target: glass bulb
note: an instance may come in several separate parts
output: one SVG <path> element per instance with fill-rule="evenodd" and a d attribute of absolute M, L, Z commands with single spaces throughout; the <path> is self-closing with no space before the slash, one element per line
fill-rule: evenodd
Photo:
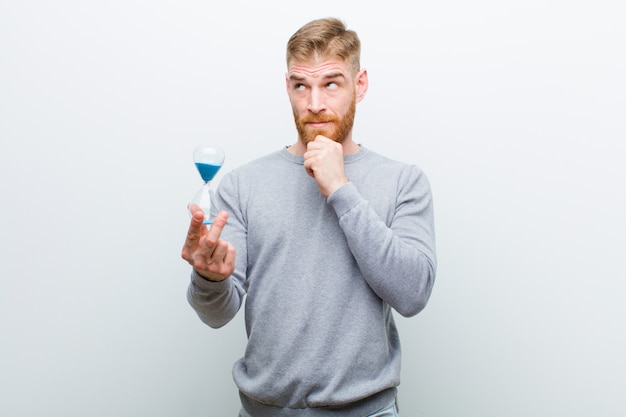
<path fill-rule="evenodd" d="M 211 186 L 211 182 L 222 166 L 225 158 L 224 152 L 221 148 L 210 146 L 198 146 L 193 153 L 193 159 L 199 174 L 204 182 L 203 186 L 198 192 L 189 205 L 189 212 L 191 216 L 197 205 L 204 213 L 204 219 L 203 224 L 211 225 L 218 211 L 215 198 L 215 194 Z"/>

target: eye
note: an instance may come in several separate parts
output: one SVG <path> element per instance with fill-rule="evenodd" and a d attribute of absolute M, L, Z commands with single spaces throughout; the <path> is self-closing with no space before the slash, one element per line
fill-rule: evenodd
<path fill-rule="evenodd" d="M 327 85 L 327 88 L 333 90 L 337 89 L 339 87 L 337 83 L 333 82 L 329 82 Z"/>
<path fill-rule="evenodd" d="M 300 83 L 298 83 L 294 85 L 294 89 L 297 91 L 301 91 L 305 89 L 305 88 L 304 84 Z"/>

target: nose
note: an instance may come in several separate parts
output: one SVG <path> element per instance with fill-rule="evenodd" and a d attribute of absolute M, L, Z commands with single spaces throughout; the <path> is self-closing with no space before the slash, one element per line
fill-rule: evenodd
<path fill-rule="evenodd" d="M 322 92 L 317 88 L 313 88 L 311 91 L 307 108 L 308 111 L 315 114 L 325 111 L 326 107 L 324 103 L 323 96 Z"/>

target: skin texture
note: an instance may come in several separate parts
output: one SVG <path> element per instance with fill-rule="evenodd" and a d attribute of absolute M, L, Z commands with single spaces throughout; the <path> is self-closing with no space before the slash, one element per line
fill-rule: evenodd
<path fill-rule="evenodd" d="M 185 243 L 182 252 L 183 259 L 187 260 L 202 277 L 212 281 L 222 281 L 234 272 L 236 251 L 230 243 L 219 238 L 228 218 L 228 213 L 223 211 L 218 214 L 210 228 L 208 228 L 203 224 L 204 218 L 204 213 L 196 204 L 190 208 L 193 214 Z"/>
<path fill-rule="evenodd" d="M 292 108 L 299 139 L 288 149 L 292 154 L 304 156 L 304 170 L 314 178 L 322 195 L 327 197 L 350 180 L 345 176 L 343 156 L 359 151 L 359 145 L 352 139 L 352 129 L 356 106 L 365 96 L 368 86 L 367 70 L 361 70 L 356 73 L 342 60 L 318 56 L 305 62 L 290 61 L 285 79 L 287 92 Z M 191 210 L 193 214 L 181 256 L 193 267 L 200 276 L 212 281 L 222 281 L 234 272 L 236 249 L 229 243 L 219 238 L 228 217 L 227 212 L 220 212 L 209 229 L 203 223 L 204 215 L 199 207 L 192 205 Z"/>

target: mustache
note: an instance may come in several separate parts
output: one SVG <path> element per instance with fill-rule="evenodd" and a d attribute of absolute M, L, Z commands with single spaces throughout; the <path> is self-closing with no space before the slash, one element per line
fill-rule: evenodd
<path fill-rule="evenodd" d="M 301 119 L 300 122 L 304 124 L 307 123 L 313 123 L 332 122 L 338 122 L 337 118 L 329 115 L 310 115 Z"/>

